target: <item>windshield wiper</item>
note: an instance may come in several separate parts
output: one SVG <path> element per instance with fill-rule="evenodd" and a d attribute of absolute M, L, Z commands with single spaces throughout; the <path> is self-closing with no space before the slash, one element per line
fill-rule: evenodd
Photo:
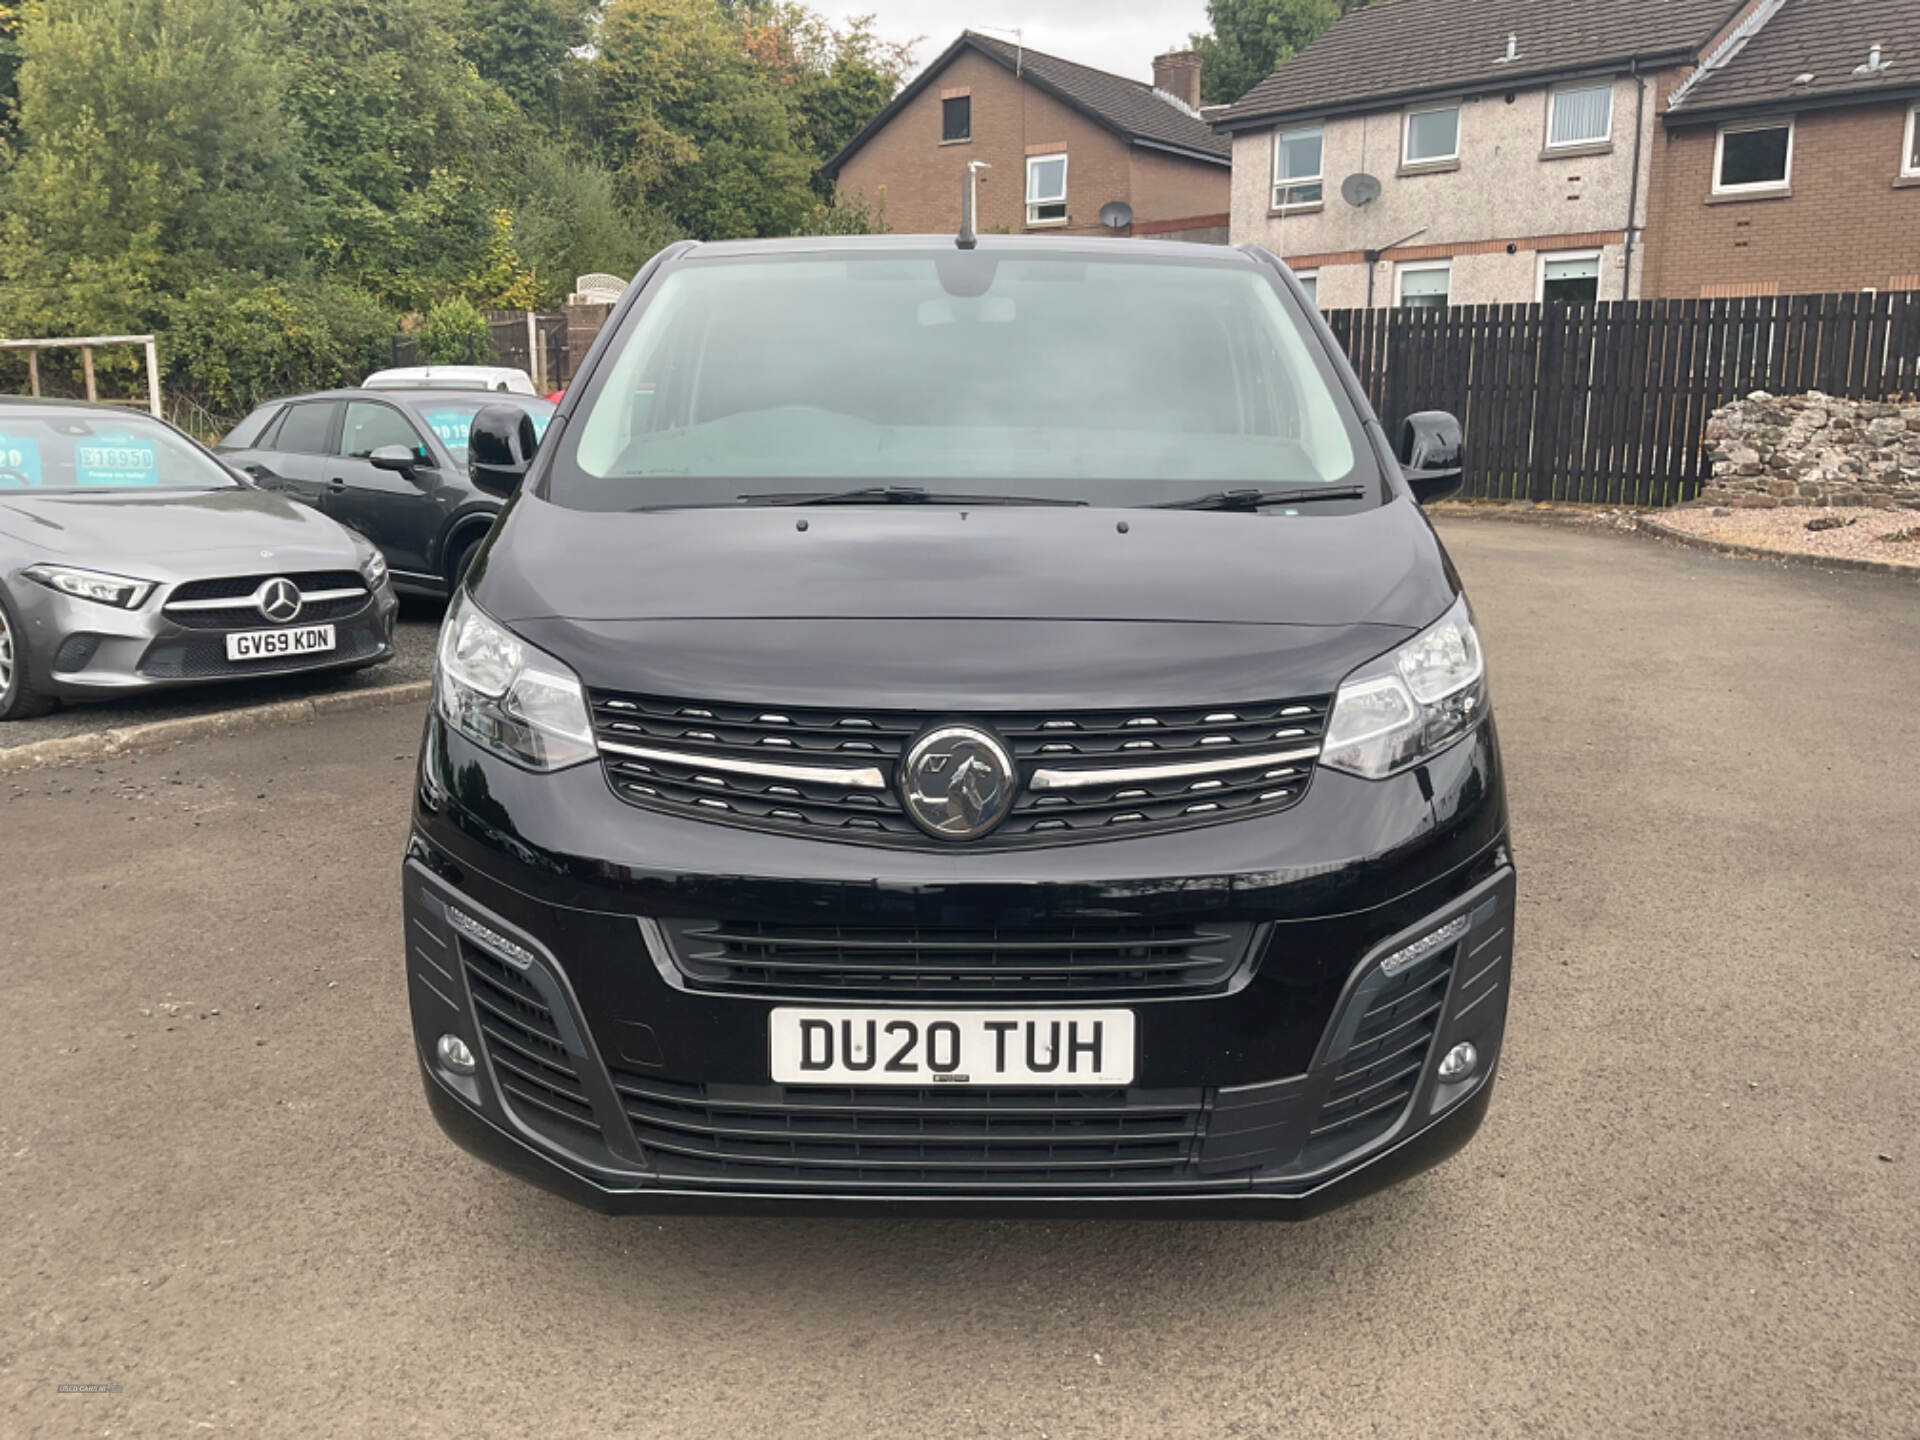
<path fill-rule="evenodd" d="M 1189 499 L 1157 503 L 1144 508 L 1192 509 L 1197 510 L 1250 510 L 1275 505 L 1286 505 L 1365 498 L 1365 488 L 1355 486 L 1334 488 L 1321 487 L 1265 490 L 1248 488 L 1222 490 Z"/>
<path fill-rule="evenodd" d="M 737 497 L 739 503 L 775 506 L 805 506 L 891 504 L 1083 506 L 1089 503 L 1084 500 L 1029 496 L 930 492 L 922 487 L 898 485 L 880 485 L 835 492 L 815 492 L 748 494 Z"/>

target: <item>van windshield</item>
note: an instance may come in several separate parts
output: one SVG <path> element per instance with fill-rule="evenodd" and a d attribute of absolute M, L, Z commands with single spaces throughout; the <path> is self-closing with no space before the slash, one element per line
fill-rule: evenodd
<path fill-rule="evenodd" d="M 762 495 L 873 486 L 1137 505 L 1175 502 L 1221 487 L 1351 487 L 1375 479 L 1353 409 L 1337 390 L 1327 357 L 1268 274 L 1243 260 L 1129 260 L 1115 241 L 1116 259 L 971 251 L 732 257 L 686 263 L 656 283 L 616 337 L 558 457 L 545 494 L 560 505 L 599 510 L 731 504 Z"/>

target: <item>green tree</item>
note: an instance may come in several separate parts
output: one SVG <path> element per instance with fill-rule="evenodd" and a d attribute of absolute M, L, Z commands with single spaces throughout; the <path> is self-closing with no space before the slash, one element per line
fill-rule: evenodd
<path fill-rule="evenodd" d="M 0 0 L 0 144 L 13 132 L 15 103 L 17 98 L 17 74 L 22 58 L 21 34 L 25 23 L 18 7 Z"/>
<path fill-rule="evenodd" d="M 279 105 L 280 72 L 269 33 L 246 0 L 88 0 L 82 4 L 27 8 L 19 34 L 18 133 L 9 144 L 16 155 L 0 180 L 0 332 L 41 335 L 152 330 L 163 324 L 166 298 L 218 276 L 298 267 L 310 217 L 297 181 L 295 132 Z M 133 357 L 117 350 L 99 357 L 105 370 L 131 369 Z"/>
<path fill-rule="evenodd" d="M 1203 62 L 1202 85 L 1205 103 L 1233 103 L 1330 27 L 1344 14 L 1366 0 L 1207 0 L 1211 33 L 1190 37 Z"/>
<path fill-rule="evenodd" d="M 704 238 L 791 234 L 805 226 L 826 192 L 815 187 L 819 165 L 894 94 L 905 57 L 875 42 L 865 25 L 837 33 L 804 7 L 765 0 L 612 0 L 601 17 L 594 66 L 594 114 L 601 153 L 626 179 L 636 200 L 685 232 Z"/>
<path fill-rule="evenodd" d="M 483 78 L 497 84 L 530 115 L 550 124 L 559 118 L 561 79 L 572 52 L 588 42 L 598 0 L 462 0 L 458 20 L 458 46 Z"/>
<path fill-rule="evenodd" d="M 629 278 L 647 258 L 683 233 L 656 213 L 634 210 L 623 199 L 619 178 L 607 167 L 552 140 L 534 140 L 519 156 L 521 172 L 512 198 L 512 244 L 540 283 L 540 304 L 548 309 L 563 303 L 576 277 L 589 272 L 609 272 Z"/>
<path fill-rule="evenodd" d="M 317 267 L 355 282 L 404 309 L 420 308 L 451 292 L 480 265 L 492 229 L 493 187 L 514 137 L 515 110 L 501 91 L 485 82 L 457 46 L 458 0 L 282 0 L 287 106 L 302 132 L 301 177 L 314 202 L 318 235 L 309 255 Z"/>

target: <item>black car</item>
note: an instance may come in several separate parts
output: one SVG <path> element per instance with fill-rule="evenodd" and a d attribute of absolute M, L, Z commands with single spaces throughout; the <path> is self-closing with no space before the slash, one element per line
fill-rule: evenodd
<path fill-rule="evenodd" d="M 444 628 L 403 877 L 408 985 L 427 1097 L 458 1143 L 536 1183 L 604 1209 L 1173 1212 L 1299 1217 L 1430 1166 L 1465 1143 L 1488 1109 L 1506 1014 L 1516 884 L 1484 660 L 1460 581 L 1416 501 L 1459 487 L 1460 427 L 1442 414 L 1410 416 L 1389 439 L 1299 283 L 1267 252 L 1166 243 L 964 236 L 675 245 L 637 276 L 540 445 L 518 409 L 483 411 L 472 434 L 475 482 L 513 500 L 468 575 Z"/>
<path fill-rule="evenodd" d="M 385 557 L 396 590 L 444 596 L 456 585 L 500 508 L 498 499 L 476 489 L 468 479 L 467 438 L 475 414 L 489 403 L 508 402 L 528 416 L 537 435 L 543 433 L 555 407 L 545 399 L 442 390 L 381 388 L 336 391 L 291 397 L 257 407 L 215 449 L 260 485 L 320 510 L 373 542 Z"/>

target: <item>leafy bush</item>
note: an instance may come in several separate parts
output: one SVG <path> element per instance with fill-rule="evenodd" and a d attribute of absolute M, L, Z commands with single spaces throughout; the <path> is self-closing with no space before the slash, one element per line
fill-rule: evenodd
<path fill-rule="evenodd" d="M 161 336 L 161 356 L 167 387 L 215 417 L 236 418 L 257 404 L 279 395 L 358 383 L 368 371 L 389 363 L 396 318 L 375 298 L 350 286 L 334 282 L 286 283 L 241 277 L 204 283 L 165 303 Z"/>
<path fill-rule="evenodd" d="M 422 362 L 438 364 L 487 363 L 491 350 L 490 328 L 484 316 L 464 297 L 456 297 L 434 304 L 417 334 Z"/>

